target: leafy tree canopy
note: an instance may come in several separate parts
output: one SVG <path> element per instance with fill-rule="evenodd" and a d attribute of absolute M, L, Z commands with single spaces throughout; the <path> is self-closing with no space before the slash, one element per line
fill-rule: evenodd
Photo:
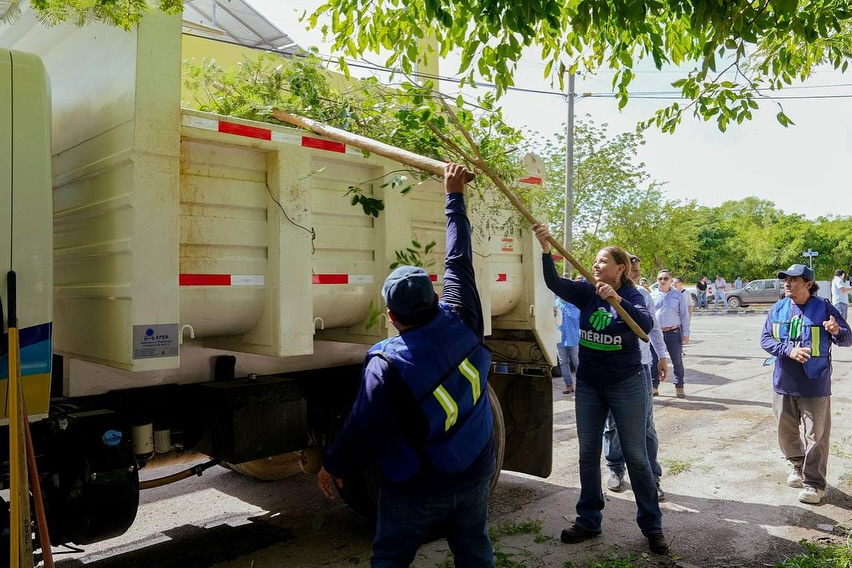
<path fill-rule="evenodd" d="M 477 76 L 496 84 L 499 94 L 513 84 L 513 74 L 526 47 L 537 46 L 547 75 L 562 85 L 566 73 L 584 70 L 592 73 L 604 66 L 614 70 L 613 85 L 620 107 L 629 101 L 629 88 L 639 63 L 648 59 L 659 69 L 666 65 L 696 65 L 673 84 L 688 102 L 661 109 L 649 122 L 672 132 L 687 111 L 706 120 L 716 120 L 720 129 L 751 118 L 763 89 L 774 90 L 808 77 L 815 66 L 824 63 L 845 71 L 852 49 L 852 10 L 847 0 L 523 0 L 328 0 L 307 20 L 316 28 L 324 15 L 330 17 L 330 24 L 322 26 L 322 31 L 333 39 L 334 47 L 353 57 L 382 50 L 391 53 L 386 63 L 411 73 L 419 57 L 418 42 L 432 32 L 439 46 L 437 55 L 445 56 L 453 49 L 461 50 L 460 72 L 472 83 Z M 779 106 L 778 121 L 786 127 L 791 121 Z"/>
<path fill-rule="evenodd" d="M 41 22 L 50 26 L 65 22 L 70 22 L 80 26 L 93 22 L 102 22 L 128 30 L 152 9 L 159 9 L 167 13 L 180 13 L 183 8 L 183 0 L 159 0 L 155 5 L 146 0 L 30 0 L 30 4 Z M 0 13 L 0 21 L 13 21 L 19 17 L 21 0 L 12 0 L 5 13 Z"/>

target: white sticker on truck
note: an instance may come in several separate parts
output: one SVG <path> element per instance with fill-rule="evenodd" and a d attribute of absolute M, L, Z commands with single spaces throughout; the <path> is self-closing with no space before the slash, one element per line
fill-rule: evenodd
<path fill-rule="evenodd" d="M 177 357 L 179 353 L 179 324 L 133 325 L 133 359 L 159 358 L 166 357 Z"/>

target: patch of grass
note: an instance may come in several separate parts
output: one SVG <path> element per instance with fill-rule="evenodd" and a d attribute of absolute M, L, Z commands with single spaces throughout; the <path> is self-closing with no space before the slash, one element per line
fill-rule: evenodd
<path fill-rule="evenodd" d="M 555 541 L 554 537 L 547 535 L 541 534 L 537 534 L 534 538 L 534 542 L 539 543 L 541 543 Z"/>
<path fill-rule="evenodd" d="M 495 564 L 496 568 L 527 568 L 527 564 L 522 561 L 517 561 L 515 558 L 515 554 L 506 552 L 495 548 L 494 554 Z M 521 555 L 529 557 L 525 559 L 531 559 L 534 557 L 529 553 L 523 550 Z"/>
<path fill-rule="evenodd" d="M 629 554 L 623 557 L 618 556 L 610 552 L 605 560 L 601 561 L 594 561 L 588 564 L 586 568 L 633 568 L 635 563 L 639 557 L 633 554 Z"/>
<path fill-rule="evenodd" d="M 830 455 L 842 458 L 852 458 L 852 453 L 846 450 L 850 445 L 850 440 L 848 436 L 846 436 L 837 441 L 831 442 L 829 451 Z"/>
<path fill-rule="evenodd" d="M 690 470 L 694 462 L 690 461 L 673 459 L 669 459 L 663 461 L 662 465 L 666 468 L 669 475 L 676 475 Z"/>
<path fill-rule="evenodd" d="M 495 526 L 492 526 L 489 530 L 489 536 L 493 542 L 502 536 L 524 534 L 537 534 L 541 533 L 543 523 L 540 519 L 520 521 L 508 520 L 504 521 Z"/>
<path fill-rule="evenodd" d="M 852 549 L 847 545 L 836 545 L 822 546 L 803 540 L 798 543 L 806 549 L 806 553 L 787 559 L 780 563 L 775 563 L 775 568 L 847 568 L 852 567 Z"/>
<path fill-rule="evenodd" d="M 563 568 L 637 568 L 637 566 L 646 566 L 648 563 L 640 561 L 640 556 L 633 554 L 628 554 L 622 557 L 616 550 L 610 550 L 603 560 L 592 561 L 584 565 L 579 565 L 569 560 L 564 562 Z"/>
<path fill-rule="evenodd" d="M 436 568 L 454 568 L 455 564 L 454 563 L 453 556 L 451 551 L 447 550 L 445 553 L 446 557 L 443 561 L 436 565 Z"/>
<path fill-rule="evenodd" d="M 839 479 L 844 483 L 847 485 L 852 486 L 852 472 L 848 471 L 840 475 Z"/>

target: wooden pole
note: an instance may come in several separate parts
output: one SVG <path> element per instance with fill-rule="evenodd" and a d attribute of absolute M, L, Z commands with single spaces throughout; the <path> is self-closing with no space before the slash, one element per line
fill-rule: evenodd
<path fill-rule="evenodd" d="M 28 471 L 29 478 L 36 515 L 36 523 L 38 530 L 39 543 L 42 551 L 42 556 L 44 563 L 44 568 L 54 568 L 55 564 L 52 555 L 52 550 L 49 537 L 49 531 L 41 490 L 32 438 L 28 420 L 25 420 L 24 426 Z M 25 418 L 27 415 L 25 399 L 21 404 Z"/>
<path fill-rule="evenodd" d="M 440 177 L 444 175 L 446 163 L 362 136 L 326 125 L 326 124 L 274 108 L 270 115 L 280 121 L 301 127 L 340 142 L 354 146 L 433 174 Z M 474 159 L 474 164 L 487 175 L 510 202 L 532 226 L 539 224 L 535 217 L 529 212 L 517 196 L 508 187 L 483 161 Z M 573 266 L 590 282 L 594 281 L 593 275 L 551 235 L 547 241 Z M 606 299 L 637 336 L 644 341 L 649 341 L 646 334 L 614 298 Z"/>
<path fill-rule="evenodd" d="M 7 274 L 8 313 L 8 342 L 7 416 L 9 423 L 10 504 L 10 568 L 27 567 L 32 568 L 32 540 L 27 473 L 26 446 L 24 432 L 24 422 L 28 419 L 23 413 L 23 395 L 20 377 L 19 344 L 16 310 L 16 276 L 13 270 Z"/>

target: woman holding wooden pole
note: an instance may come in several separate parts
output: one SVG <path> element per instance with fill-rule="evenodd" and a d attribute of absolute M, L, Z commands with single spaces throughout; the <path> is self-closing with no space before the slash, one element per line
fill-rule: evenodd
<path fill-rule="evenodd" d="M 652 402 L 642 377 L 639 339 L 611 304 L 614 299 L 646 334 L 652 328 L 653 321 L 642 297 L 629 278 L 630 257 L 623 249 L 613 246 L 605 247 L 598 252 L 593 267 L 594 281 L 581 282 L 559 277 L 551 253 L 551 235 L 547 224 L 534 224 L 533 228 L 542 248 L 544 279 L 549 289 L 562 299 L 577 306 L 581 310 L 579 361 L 575 385 L 575 405 L 579 450 L 580 496 L 576 506 L 577 516 L 573 526 L 562 531 L 561 540 L 565 543 L 577 543 L 597 536 L 601 533 L 604 503 L 601 482 L 600 460 L 604 425 L 609 411 L 614 417 L 638 509 L 637 522 L 652 552 L 663 554 L 670 548 L 662 532 L 662 517 L 653 475 L 646 449 L 645 424 L 647 406 Z"/>

